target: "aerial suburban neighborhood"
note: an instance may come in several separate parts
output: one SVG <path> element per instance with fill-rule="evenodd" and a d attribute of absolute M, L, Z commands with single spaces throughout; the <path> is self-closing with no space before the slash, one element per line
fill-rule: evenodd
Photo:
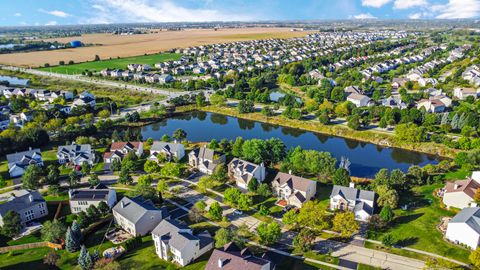
<path fill-rule="evenodd" d="M 88 270 L 163 269 L 212 270 L 381 269 L 404 270 L 423 269 L 480 269 L 480 2 L 476 0 L 441 0 L 403 1 L 399 0 L 295 1 L 204 1 L 106 0 L 39 1 L 20 0 L 1 4 L 0 28 L 0 269 L 75 269 Z"/>

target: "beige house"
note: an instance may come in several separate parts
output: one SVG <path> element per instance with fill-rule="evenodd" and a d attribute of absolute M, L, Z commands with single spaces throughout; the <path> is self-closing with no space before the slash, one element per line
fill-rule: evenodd
<path fill-rule="evenodd" d="M 248 188 L 248 183 L 254 178 L 259 182 L 257 183 L 263 182 L 265 178 L 266 171 L 263 163 L 257 164 L 246 161 L 236 158 L 234 158 L 228 165 L 228 172 L 229 176 L 235 180 L 237 186 L 246 189 Z"/>
<path fill-rule="evenodd" d="M 221 164 L 225 164 L 225 155 L 214 150 L 205 147 L 201 147 L 193 150 L 188 154 L 189 162 L 190 166 L 197 169 L 201 172 L 207 174 L 212 174 L 216 167 Z"/>
<path fill-rule="evenodd" d="M 315 197 L 316 191 L 316 182 L 308 179 L 293 175 L 281 172 L 279 172 L 275 177 L 272 183 L 272 187 L 273 191 L 277 196 L 281 200 L 285 200 L 288 205 L 292 205 L 296 207 L 301 208 L 304 203 L 310 200 Z"/>
<path fill-rule="evenodd" d="M 453 207 L 460 209 L 472 206 L 476 206 L 476 203 L 474 201 L 474 196 L 478 188 L 480 188 L 480 171 L 478 172 L 473 172 L 471 177 L 464 180 L 459 180 L 452 182 L 447 182 L 443 190 L 443 202 L 448 208 Z"/>

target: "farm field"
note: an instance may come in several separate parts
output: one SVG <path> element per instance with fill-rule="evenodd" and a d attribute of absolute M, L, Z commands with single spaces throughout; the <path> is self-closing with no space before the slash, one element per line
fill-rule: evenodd
<path fill-rule="evenodd" d="M 64 61 L 67 63 L 71 60 L 77 63 L 91 61 L 98 55 L 103 59 L 137 56 L 147 54 L 154 54 L 177 48 L 225 42 L 231 42 L 257 39 L 280 38 L 301 37 L 306 35 L 310 32 L 293 32 L 288 28 L 237 28 L 233 29 L 191 29 L 180 31 L 162 31 L 158 30 L 149 34 L 122 36 L 103 33 L 99 34 L 87 34 L 82 36 L 65 38 L 51 39 L 48 41 L 58 41 L 64 43 L 74 40 L 78 40 L 88 44 L 98 44 L 98 46 L 92 46 L 70 49 L 21 53 L 4 54 L 0 55 L 0 64 L 28 67 L 39 67 L 47 63 L 51 65 L 58 65 L 59 61 Z"/>
<path fill-rule="evenodd" d="M 132 63 L 139 64 L 148 64 L 152 66 L 156 63 L 167 61 L 171 61 L 180 59 L 181 54 L 171 53 L 162 53 L 158 54 L 146 55 L 138 56 L 121 58 L 98 61 L 87 62 L 69 65 L 57 66 L 45 68 L 41 68 L 41 70 L 48 71 L 65 74 L 77 74 L 81 73 L 86 70 L 92 71 L 99 71 L 106 68 L 115 69 L 126 69 L 127 65 Z"/>

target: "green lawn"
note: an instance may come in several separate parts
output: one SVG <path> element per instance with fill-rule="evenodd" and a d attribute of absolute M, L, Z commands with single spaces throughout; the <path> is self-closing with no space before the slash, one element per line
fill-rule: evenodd
<path fill-rule="evenodd" d="M 80 74 L 86 70 L 93 71 L 99 71 L 107 68 L 114 69 L 126 69 L 128 64 L 148 64 L 152 66 L 156 63 L 167 61 L 171 61 L 180 59 L 182 55 L 174 53 L 162 53 L 158 54 L 146 55 L 132 57 L 120 58 L 107 60 L 87 62 L 69 65 L 49 67 L 47 68 L 40 68 L 40 70 L 49 71 L 57 73 L 67 74 Z"/>
<path fill-rule="evenodd" d="M 432 193 L 435 189 L 443 186 L 443 184 L 437 184 L 420 187 L 414 190 L 414 194 L 400 194 L 402 199 L 399 205 L 416 203 L 410 209 L 406 211 L 399 209 L 395 210 L 396 217 L 389 229 L 383 232 L 369 232 L 370 237 L 377 240 L 381 240 L 386 233 L 391 233 L 400 245 L 434 253 L 461 261 L 468 262 L 469 251 L 449 243 L 443 239 L 442 233 L 435 228 L 439 223 L 441 218 L 445 216 L 453 216 L 455 213 L 440 208 L 438 198 L 434 197 Z"/>

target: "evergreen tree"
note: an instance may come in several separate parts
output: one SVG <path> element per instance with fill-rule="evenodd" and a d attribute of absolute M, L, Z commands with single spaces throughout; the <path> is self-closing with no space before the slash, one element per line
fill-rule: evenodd
<path fill-rule="evenodd" d="M 83 241 L 83 237 L 80 226 L 79 225 L 76 221 L 74 221 L 71 227 L 71 228 L 73 235 L 78 242 L 79 243 L 81 243 Z"/>
<path fill-rule="evenodd" d="M 256 178 L 252 178 L 248 183 L 248 191 L 254 193 L 252 192 L 256 192 L 258 187 L 258 182 Z"/>
<path fill-rule="evenodd" d="M 449 114 L 448 113 L 444 113 L 442 116 L 440 124 L 443 125 L 445 125 L 449 123 L 449 119 L 448 118 Z"/>
<path fill-rule="evenodd" d="M 92 269 L 93 265 L 93 262 L 92 257 L 85 246 L 83 245 L 82 244 L 79 256 L 77 261 L 82 270 L 87 270 Z"/>
<path fill-rule="evenodd" d="M 465 126 L 467 118 L 465 113 L 462 113 L 462 114 L 459 119 L 458 122 L 458 129 L 462 129 Z"/>
<path fill-rule="evenodd" d="M 100 255 L 98 250 L 96 249 L 92 254 L 91 256 L 93 264 L 95 264 L 95 262 L 96 262 L 100 259 Z"/>
<path fill-rule="evenodd" d="M 349 186 L 349 184 L 351 181 L 350 176 L 348 172 L 345 168 L 338 168 L 335 172 L 332 181 L 334 185 L 347 186 Z"/>
<path fill-rule="evenodd" d="M 79 242 L 72 231 L 70 227 L 67 230 L 65 240 L 65 247 L 68 252 L 72 253 L 78 251 L 80 247 L 80 243 Z"/>
<path fill-rule="evenodd" d="M 459 118 L 458 114 L 455 114 L 451 121 L 451 125 L 454 130 L 459 129 Z"/>

